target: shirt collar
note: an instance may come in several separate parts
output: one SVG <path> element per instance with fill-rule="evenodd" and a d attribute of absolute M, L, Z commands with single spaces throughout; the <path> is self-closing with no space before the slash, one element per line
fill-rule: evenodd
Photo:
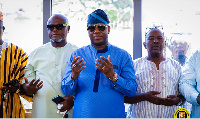
<path fill-rule="evenodd" d="M 156 64 L 154 62 L 150 61 L 147 59 L 149 57 L 147 56 L 143 58 L 146 60 L 144 61 L 151 63 L 152 64 Z M 169 60 L 169 58 L 165 57 L 165 60 L 161 62 L 160 63 L 160 64 L 167 63 Z"/>
<path fill-rule="evenodd" d="M 69 43 L 65 44 L 65 46 L 61 47 L 53 47 L 51 43 L 52 42 L 48 42 L 48 43 L 52 49 L 61 49 L 65 47 L 68 47 Z"/>
<path fill-rule="evenodd" d="M 2 50 L 8 48 L 8 42 L 6 42 L 4 41 L 2 45 Z"/>
<path fill-rule="evenodd" d="M 97 48 L 96 50 L 91 44 L 89 46 L 92 51 L 92 52 L 97 53 L 98 52 Z M 107 47 L 107 51 L 110 49 L 111 45 L 109 42 L 107 46 L 105 49 L 102 50 L 98 50 L 100 51 L 105 51 Z"/>

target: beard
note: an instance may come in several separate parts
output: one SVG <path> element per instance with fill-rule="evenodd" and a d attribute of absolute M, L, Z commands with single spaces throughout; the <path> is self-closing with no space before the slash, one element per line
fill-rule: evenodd
<path fill-rule="evenodd" d="M 59 40 L 55 40 L 52 38 L 50 38 L 50 41 L 54 43 L 59 43 L 63 41 L 65 39 L 61 38 Z"/>
<path fill-rule="evenodd" d="M 161 56 L 160 53 L 151 53 L 152 58 L 159 58 Z"/>
<path fill-rule="evenodd" d="M 96 43 L 91 40 L 91 44 L 92 44 L 96 46 L 101 46 L 106 44 L 107 42 L 107 40 L 105 40 L 99 43 Z"/>

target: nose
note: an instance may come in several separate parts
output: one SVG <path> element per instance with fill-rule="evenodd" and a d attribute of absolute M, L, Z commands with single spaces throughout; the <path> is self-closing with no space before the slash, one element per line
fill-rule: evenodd
<path fill-rule="evenodd" d="M 55 27 L 54 26 L 52 31 L 57 31 L 57 28 Z"/>
<path fill-rule="evenodd" d="M 156 38 L 154 38 L 154 42 L 156 43 L 160 41 Z"/>
<path fill-rule="evenodd" d="M 95 26 L 94 34 L 96 32 L 100 32 L 98 28 L 98 26 Z"/>

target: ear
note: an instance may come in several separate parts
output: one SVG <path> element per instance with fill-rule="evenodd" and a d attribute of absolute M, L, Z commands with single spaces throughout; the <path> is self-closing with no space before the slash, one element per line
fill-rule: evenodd
<path fill-rule="evenodd" d="M 143 44 L 145 48 L 146 49 L 147 49 L 146 42 L 143 42 Z"/>
<path fill-rule="evenodd" d="M 70 30 L 70 26 L 68 26 L 67 28 L 67 32 L 68 34 Z"/>
<path fill-rule="evenodd" d="M 164 44 L 164 48 L 165 48 L 167 43 L 166 42 L 165 40 Z"/>
<path fill-rule="evenodd" d="M 171 46 L 171 45 L 173 45 L 168 42 L 166 42 L 166 47 L 168 47 L 171 51 Z"/>
<path fill-rule="evenodd" d="M 110 32 L 110 26 L 108 26 L 108 35 Z"/>
<path fill-rule="evenodd" d="M 189 48 L 189 45 L 187 43 L 186 52 Z"/>

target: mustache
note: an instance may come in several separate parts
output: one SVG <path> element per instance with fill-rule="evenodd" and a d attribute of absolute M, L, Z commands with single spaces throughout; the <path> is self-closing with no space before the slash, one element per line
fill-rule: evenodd
<path fill-rule="evenodd" d="M 162 48 L 161 47 L 160 45 L 152 45 L 151 48 L 156 48 L 154 47 L 158 48 Z"/>

